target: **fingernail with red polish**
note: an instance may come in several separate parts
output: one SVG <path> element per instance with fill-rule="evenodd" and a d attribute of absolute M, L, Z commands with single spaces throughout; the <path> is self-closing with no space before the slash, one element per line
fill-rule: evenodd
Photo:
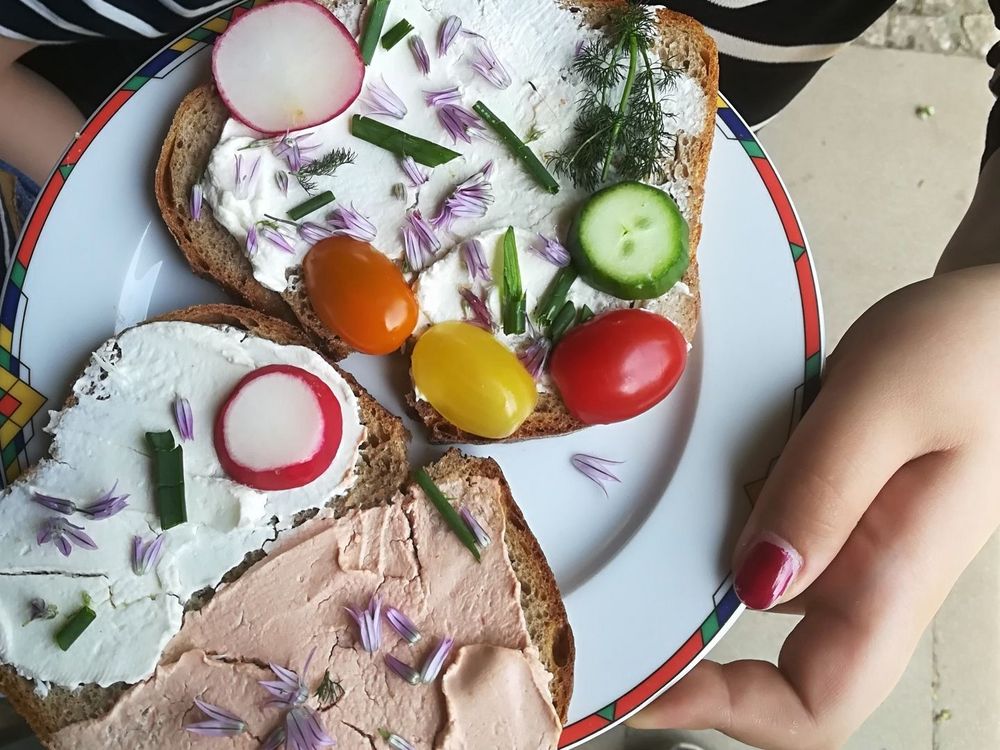
<path fill-rule="evenodd" d="M 736 574 L 734 584 L 737 595 L 746 606 L 752 609 L 763 610 L 773 606 L 786 591 L 801 567 L 803 558 L 789 545 L 774 535 L 769 535 L 754 544 L 744 558 Z"/>

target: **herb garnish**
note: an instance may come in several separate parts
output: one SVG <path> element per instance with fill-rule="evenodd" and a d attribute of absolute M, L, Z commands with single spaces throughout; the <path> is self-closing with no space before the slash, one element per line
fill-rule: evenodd
<path fill-rule="evenodd" d="M 579 109 L 572 140 L 566 149 L 549 155 L 551 166 L 558 172 L 571 176 L 575 185 L 591 190 L 608 179 L 613 167 L 622 180 L 643 180 L 652 175 L 664 178 L 662 163 L 671 153 L 674 137 L 667 128 L 668 113 L 660 90 L 679 72 L 668 67 L 654 54 L 656 61 L 652 62 L 650 50 L 654 29 L 653 19 L 646 8 L 631 0 L 613 18 L 607 35 L 587 43 L 581 49 L 573 65 L 587 86 L 578 103 Z"/>
<path fill-rule="evenodd" d="M 445 522 L 462 543 L 471 553 L 475 558 L 477 562 L 481 562 L 481 554 L 474 535 L 465 524 L 456 510 L 424 469 L 420 468 L 414 472 L 414 478 L 432 503 L 441 515 Z"/>
<path fill-rule="evenodd" d="M 525 332 L 526 294 L 523 289 L 520 273 L 514 229 L 509 227 L 504 237 L 503 252 L 503 268 L 501 282 L 501 307 L 502 327 L 505 334 L 521 334 Z"/>
<path fill-rule="evenodd" d="M 92 607 L 92 601 L 88 594 L 84 593 L 82 607 L 74 613 L 56 634 L 55 639 L 57 644 L 63 651 L 67 651 L 96 618 L 96 614 Z"/>
<path fill-rule="evenodd" d="M 344 696 L 345 692 L 340 683 L 330 678 L 329 671 L 326 670 L 319 686 L 316 691 L 315 695 L 320 702 L 322 708 L 326 708 L 335 705 Z"/>
<path fill-rule="evenodd" d="M 349 148 L 334 148 L 334 149 L 320 157 L 304 165 L 292 174 L 307 193 L 312 194 L 317 188 L 315 177 L 323 176 L 330 176 L 340 167 L 346 164 L 353 164 L 357 155 Z"/>

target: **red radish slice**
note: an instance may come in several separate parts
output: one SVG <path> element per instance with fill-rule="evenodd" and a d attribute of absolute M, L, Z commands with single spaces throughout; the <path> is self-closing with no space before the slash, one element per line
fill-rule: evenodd
<path fill-rule="evenodd" d="M 249 11 L 234 21 L 215 43 L 212 58 L 213 76 L 219 92 L 233 116 L 250 127 L 265 134 L 277 134 L 318 125 L 339 115 L 353 103 L 361 91 L 365 70 L 359 47 L 346 27 L 327 9 L 313 0 L 278 0 Z"/>
<path fill-rule="evenodd" d="M 343 424 L 341 405 L 327 384 L 309 371 L 290 365 L 272 365 L 255 370 L 238 383 L 218 413 L 214 427 L 214 445 L 223 470 L 237 482 L 261 490 L 284 490 L 304 486 L 322 475 L 331 464 L 341 443 Z"/>

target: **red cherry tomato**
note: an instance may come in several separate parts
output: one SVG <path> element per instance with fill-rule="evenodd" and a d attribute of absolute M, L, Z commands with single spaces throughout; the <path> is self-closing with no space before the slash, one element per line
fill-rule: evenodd
<path fill-rule="evenodd" d="M 551 376 L 569 411 L 584 424 L 602 424 L 622 421 L 641 414 L 666 397 L 678 382 L 686 366 L 687 344 L 682 334 L 671 322 L 658 315 L 639 309 L 622 309 L 608 312 L 570 330 L 557 345 L 551 358 Z"/>

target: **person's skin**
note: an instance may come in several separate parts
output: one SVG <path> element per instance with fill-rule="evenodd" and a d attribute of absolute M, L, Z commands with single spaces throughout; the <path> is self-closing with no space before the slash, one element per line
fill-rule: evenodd
<path fill-rule="evenodd" d="M 862 315 L 831 355 L 821 391 L 790 440 L 760 496 L 733 555 L 738 594 L 756 608 L 804 614 L 781 650 L 778 664 L 746 660 L 723 665 L 705 661 L 630 723 L 639 728 L 717 729 L 744 742 L 771 750 L 829 750 L 839 748 L 890 692 L 904 671 L 920 637 L 961 573 L 1000 524 L 1000 492 L 995 475 L 1000 449 L 1000 402 L 997 377 L 1000 368 L 1000 190 L 1000 152 L 986 163 L 971 207 L 941 259 L 936 276 L 893 293 Z"/>
<path fill-rule="evenodd" d="M 31 71 L 17 64 L 16 60 L 32 48 L 31 43 L 0 37 L 0 100 L 3 104 L 0 113 L 0 160 L 10 163 L 40 185 L 47 178 L 57 159 L 84 122 L 82 115 L 58 89 Z"/>

